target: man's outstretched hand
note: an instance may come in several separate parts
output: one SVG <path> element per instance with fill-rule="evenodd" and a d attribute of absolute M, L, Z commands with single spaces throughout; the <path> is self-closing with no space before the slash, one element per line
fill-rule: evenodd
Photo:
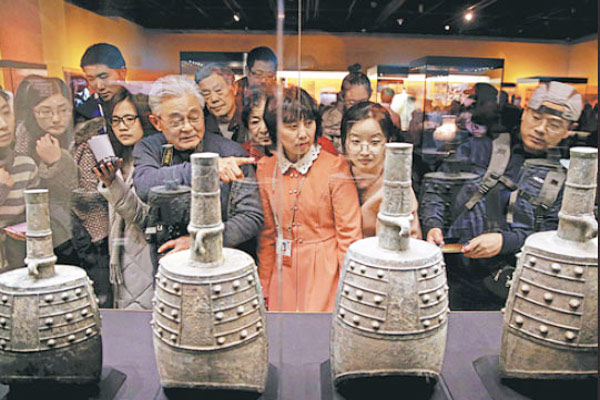
<path fill-rule="evenodd" d="M 218 163 L 219 178 L 225 183 L 229 183 L 244 178 L 244 174 L 240 167 L 240 166 L 250 164 L 256 164 L 256 160 L 252 157 L 227 157 L 223 158 L 219 158 Z"/>

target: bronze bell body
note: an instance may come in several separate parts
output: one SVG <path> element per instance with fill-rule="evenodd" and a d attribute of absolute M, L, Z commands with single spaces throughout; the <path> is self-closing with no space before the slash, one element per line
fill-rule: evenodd
<path fill-rule="evenodd" d="M 380 229 L 377 237 L 360 240 L 351 245 L 347 251 L 339 286 L 333 315 L 330 344 L 332 377 L 336 386 L 353 378 L 376 377 L 395 375 L 437 377 L 441 371 L 446 341 L 448 305 L 448 289 L 445 268 L 441 251 L 437 246 L 424 241 L 409 238 L 410 226 L 410 205 L 412 145 L 400 143 L 386 145 L 386 154 L 384 176 L 384 193 L 379 215 Z"/>
<path fill-rule="evenodd" d="M 192 197 L 191 220 L 188 230 L 191 236 L 191 249 L 168 255 L 161 259 L 157 276 L 153 312 L 154 348 L 162 386 L 168 388 L 196 388 L 250 391 L 262 393 L 265 389 L 268 369 L 267 348 L 267 337 L 265 329 L 265 312 L 257 269 L 251 256 L 241 251 L 222 247 L 223 224 L 221 218 L 217 165 L 218 155 L 213 153 L 192 154 Z"/>
<path fill-rule="evenodd" d="M 554 379 L 559 378 L 574 379 L 598 376 L 598 255 L 597 222 L 593 214 L 597 169 L 597 148 L 572 148 L 570 163 L 559 220 L 558 230 L 535 233 L 526 239 L 512 281 L 503 322 L 502 346 L 500 356 L 500 370 L 503 377 L 516 378 Z"/>
<path fill-rule="evenodd" d="M 7 384 L 19 384 L 39 382 L 74 383 L 83 384 L 99 381 L 102 367 L 101 323 L 97 302 L 91 283 L 85 271 L 79 267 L 64 265 L 54 265 L 56 258 L 53 253 L 48 204 L 48 192 L 44 190 L 32 190 L 24 192 L 27 206 L 27 268 L 20 268 L 0 274 L 0 382 Z"/>

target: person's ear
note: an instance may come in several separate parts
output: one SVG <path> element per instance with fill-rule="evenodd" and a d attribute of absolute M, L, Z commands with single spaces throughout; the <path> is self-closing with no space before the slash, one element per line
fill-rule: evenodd
<path fill-rule="evenodd" d="M 117 70 L 118 72 L 118 76 L 120 81 L 126 81 L 127 72 L 127 68 L 122 68 Z"/>
<path fill-rule="evenodd" d="M 148 117 L 151 123 L 157 131 L 162 132 L 162 124 L 160 118 L 154 114 L 150 114 Z"/>

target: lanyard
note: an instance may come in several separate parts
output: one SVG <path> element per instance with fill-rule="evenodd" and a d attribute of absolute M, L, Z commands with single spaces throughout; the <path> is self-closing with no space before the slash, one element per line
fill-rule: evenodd
<path fill-rule="evenodd" d="M 301 189 L 308 173 L 308 170 L 305 175 L 303 175 L 301 180 L 296 191 L 297 192 L 293 207 L 292 208 L 292 212 L 288 229 L 288 231 L 291 231 L 292 225 L 299 200 L 300 192 L 301 194 Z M 278 237 L 283 238 L 283 232 L 274 208 L 273 208 L 273 215 L 277 233 Z M 272 180 L 272 190 L 274 194 L 275 188 L 275 181 L 278 168 L 277 163 L 273 171 Z"/>

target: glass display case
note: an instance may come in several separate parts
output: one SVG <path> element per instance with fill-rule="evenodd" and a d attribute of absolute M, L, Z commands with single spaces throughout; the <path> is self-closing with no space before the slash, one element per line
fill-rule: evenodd
<path fill-rule="evenodd" d="M 390 108 L 400 116 L 402 130 L 407 131 L 412 119 L 414 111 L 418 109 L 418 104 L 422 104 L 424 96 L 423 78 L 418 74 L 411 74 L 409 66 L 395 65 L 376 65 L 368 69 L 367 74 L 376 97 L 375 101 L 381 104 L 381 91 L 386 88 L 392 89 L 394 93 Z"/>
<path fill-rule="evenodd" d="M 0 60 L 0 87 L 15 94 L 19 84 L 26 76 L 33 74 L 44 76 L 47 76 L 47 68 L 45 64 L 41 64 L 9 60 Z"/>
<path fill-rule="evenodd" d="M 377 65 L 370 67 L 367 71 L 367 76 L 369 77 L 373 91 L 376 95 L 376 102 L 381 102 L 380 91 L 385 88 L 390 88 L 394 90 L 396 94 L 402 93 L 405 88 L 405 83 L 408 79 L 409 75 L 409 67 L 404 65 Z"/>
<path fill-rule="evenodd" d="M 502 89 L 504 66 L 504 59 L 461 57 L 427 56 L 410 62 L 409 75 L 411 80 L 420 84 L 422 96 L 418 96 L 412 120 L 405 135 L 405 139 L 415 144 L 415 186 L 418 192 L 421 183 L 416 179 L 436 170 L 444 161 L 453 166 L 451 173 L 457 173 L 462 170 L 460 160 L 456 159 L 456 148 L 471 135 L 476 135 L 476 130 L 467 128 L 469 121 L 462 121 L 469 113 L 464 113 L 474 101 L 477 83 L 491 85 L 486 91 L 494 96 Z M 449 118 L 452 114 L 456 118 Z"/>
<path fill-rule="evenodd" d="M 421 133 L 421 140 L 416 144 L 434 151 L 440 148 L 443 144 L 433 140 L 433 132 L 443 123 L 442 116 L 450 114 L 457 114 L 460 105 L 470 96 L 474 94 L 476 83 L 486 83 L 494 87 L 499 92 L 502 86 L 504 66 L 504 59 L 455 57 L 428 56 L 410 62 L 409 75 L 412 80 L 422 83 L 423 96 L 417 99 L 419 117 L 418 126 L 414 123 L 412 128 Z"/>
<path fill-rule="evenodd" d="M 502 82 L 501 89 L 502 91 L 506 92 L 508 99 L 507 97 L 507 102 L 510 104 L 515 104 L 515 101 L 518 99 L 516 89 L 516 84 L 512 82 Z"/>
<path fill-rule="evenodd" d="M 423 119 L 423 129 L 434 129 L 442 123 L 441 115 L 452 113 L 451 107 L 454 102 L 462 103 L 464 99 L 473 94 L 475 83 L 487 83 L 493 86 L 499 91 L 501 90 L 504 70 L 504 60 L 491 58 L 457 57 L 433 56 L 427 56 L 410 62 L 409 72 L 411 77 L 422 82 L 424 95 L 422 99 L 421 108 L 424 112 Z"/>

